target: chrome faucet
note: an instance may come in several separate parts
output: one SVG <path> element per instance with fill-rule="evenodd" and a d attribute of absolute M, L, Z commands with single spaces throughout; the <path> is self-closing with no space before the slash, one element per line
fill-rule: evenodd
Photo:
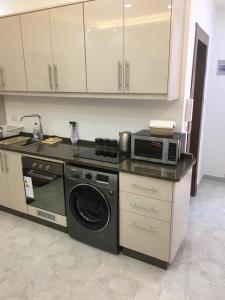
<path fill-rule="evenodd" d="M 38 136 L 40 140 L 41 141 L 42 141 L 44 136 L 43 131 L 41 120 L 41 116 L 38 114 L 32 114 L 28 115 L 25 115 L 20 118 L 20 122 L 21 122 L 26 118 L 38 118 L 39 120 L 39 132 Z"/>

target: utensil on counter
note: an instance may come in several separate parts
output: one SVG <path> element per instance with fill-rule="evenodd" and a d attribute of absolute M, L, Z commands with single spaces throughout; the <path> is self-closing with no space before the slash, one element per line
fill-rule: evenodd
<path fill-rule="evenodd" d="M 119 141 L 119 146 L 120 152 L 128 154 L 129 152 L 130 154 L 131 148 L 131 133 L 127 131 L 123 131 L 125 132 L 120 132 L 119 135 L 120 136 Z"/>

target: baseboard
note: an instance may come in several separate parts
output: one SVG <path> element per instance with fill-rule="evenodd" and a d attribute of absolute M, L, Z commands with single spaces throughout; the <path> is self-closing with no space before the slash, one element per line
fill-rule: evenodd
<path fill-rule="evenodd" d="M 225 182 L 225 178 L 221 177 L 214 176 L 210 175 L 205 175 L 204 174 L 203 179 L 205 179 L 221 182 Z"/>
<path fill-rule="evenodd" d="M 12 214 L 25 219 L 32 221 L 45 226 L 50 227 L 62 232 L 67 233 L 68 231 L 69 230 L 65 227 L 58 224 L 52 223 L 34 216 L 23 213 L 0 205 L 0 210 L 1 210 L 8 213 Z"/>
<path fill-rule="evenodd" d="M 152 257 L 138 252 L 127 248 L 123 248 L 122 253 L 127 256 L 134 258 L 143 262 L 151 264 L 165 270 L 167 270 L 169 266 L 169 263 Z"/>

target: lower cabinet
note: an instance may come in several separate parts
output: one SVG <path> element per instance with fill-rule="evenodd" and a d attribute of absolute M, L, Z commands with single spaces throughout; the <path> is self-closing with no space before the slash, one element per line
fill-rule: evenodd
<path fill-rule="evenodd" d="M 1 149 L 0 154 L 0 205 L 22 212 L 27 214 L 27 207 L 25 193 L 24 188 L 22 168 L 21 158 L 21 154 L 15 152 L 3 151 Z"/>
<path fill-rule="evenodd" d="M 169 264 L 172 262 L 185 236 L 188 226 L 191 180 L 192 170 L 190 170 L 180 182 L 172 182 L 148 178 L 124 173 L 120 173 L 120 246 L 133 251 L 137 252 L 137 259 L 142 254 L 160 260 Z"/>

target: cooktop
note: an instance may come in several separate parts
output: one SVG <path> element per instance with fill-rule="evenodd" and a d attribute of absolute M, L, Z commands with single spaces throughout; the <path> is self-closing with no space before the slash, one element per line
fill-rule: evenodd
<path fill-rule="evenodd" d="M 100 149 L 97 147 L 93 148 L 90 148 L 83 151 L 82 150 L 78 157 L 82 158 L 94 160 L 98 161 L 111 163 L 116 164 L 118 164 L 124 160 L 128 158 L 129 155 L 120 153 L 119 149 L 109 149 L 111 148 L 105 149 Z"/>

